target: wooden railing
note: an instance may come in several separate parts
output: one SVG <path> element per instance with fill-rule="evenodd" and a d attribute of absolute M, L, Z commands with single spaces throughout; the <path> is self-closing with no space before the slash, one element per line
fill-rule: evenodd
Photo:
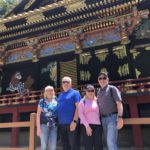
<path fill-rule="evenodd" d="M 124 119 L 124 125 L 146 125 L 150 124 L 150 118 L 127 118 L 129 119 Z"/>
<path fill-rule="evenodd" d="M 0 123 L 0 128 L 9 128 L 24 127 L 29 127 L 30 130 L 28 131 L 30 132 L 29 135 L 29 147 L 25 148 L 18 148 L 16 147 L 12 148 L 0 147 L 0 150 L 34 150 L 35 148 L 35 134 L 36 118 L 36 114 L 34 113 L 33 112 L 30 116 L 30 121 L 24 122 L 18 122 L 4 123 Z"/>
<path fill-rule="evenodd" d="M 134 94 L 139 93 L 150 92 L 150 77 L 146 77 L 148 78 L 131 79 L 124 80 L 114 81 L 110 82 L 111 85 L 115 85 L 117 88 L 118 86 L 118 88 L 122 94 Z M 82 85 L 84 86 L 78 86 L 77 88 L 81 93 L 85 91 L 85 86 L 87 85 Z M 93 84 L 95 88 L 99 88 L 99 84 L 97 83 L 95 84 Z"/>
<path fill-rule="evenodd" d="M 110 82 L 110 84 L 112 84 L 118 87 L 121 92 L 121 93 L 125 94 L 142 93 L 146 92 L 150 92 L 150 77 L 146 77 L 148 78 L 134 79 L 132 79 L 117 81 Z M 0 106 L 14 105 L 19 104 L 35 103 L 42 97 L 43 93 L 42 91 L 32 91 L 28 93 L 18 94 L 19 93 L 13 94 L 1 95 L 0 98 Z M 82 94 L 84 93 L 86 85 L 81 85 L 77 87 L 74 87 L 79 90 L 81 93 Z M 57 94 L 60 92 L 60 88 L 56 88 L 55 90 Z M 99 84 L 92 84 L 97 88 L 99 88 Z"/>
<path fill-rule="evenodd" d="M 0 123 L 0 128 L 9 128 L 24 127 L 28 127 L 30 128 L 29 141 L 29 147 L 25 148 L 16 148 L 18 147 L 12 148 L 0 147 L 0 150 L 35 150 L 35 135 L 36 119 L 36 114 L 34 113 L 33 112 L 30 116 L 30 121 L 26 122 L 18 122 L 4 123 Z M 146 124 L 144 125 L 148 124 L 146 125 L 150 124 L 150 118 L 127 118 L 129 119 L 124 119 L 124 125 L 141 125 Z"/>
<path fill-rule="evenodd" d="M 39 100 L 42 96 L 42 91 L 32 91 L 28 93 L 19 94 L 21 93 L 9 94 L 0 96 L 0 106 L 11 105 L 21 104 L 30 103 L 36 103 L 38 98 Z"/>

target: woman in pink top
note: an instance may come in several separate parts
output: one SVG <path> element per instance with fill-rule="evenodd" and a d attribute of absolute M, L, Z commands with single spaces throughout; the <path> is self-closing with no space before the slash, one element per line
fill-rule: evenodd
<path fill-rule="evenodd" d="M 100 119 L 99 109 L 96 96 L 95 95 L 95 90 L 94 86 L 90 85 L 87 85 L 86 90 L 86 94 L 82 100 L 80 101 L 79 106 L 79 116 L 81 124 L 81 127 L 83 135 L 84 144 L 85 150 L 103 150 L 102 139 L 102 129 Z"/>

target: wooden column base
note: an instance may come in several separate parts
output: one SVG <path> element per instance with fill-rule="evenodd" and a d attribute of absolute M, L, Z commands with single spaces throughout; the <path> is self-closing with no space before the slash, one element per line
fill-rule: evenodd
<path fill-rule="evenodd" d="M 143 142 L 142 136 L 141 129 L 140 125 L 134 125 L 132 126 L 133 138 L 135 148 L 143 148 L 144 147 Z M 138 104 L 136 100 L 136 97 L 132 97 L 131 99 L 128 99 L 130 109 L 131 117 L 132 118 L 138 118 L 139 117 L 138 112 L 137 104 Z"/>

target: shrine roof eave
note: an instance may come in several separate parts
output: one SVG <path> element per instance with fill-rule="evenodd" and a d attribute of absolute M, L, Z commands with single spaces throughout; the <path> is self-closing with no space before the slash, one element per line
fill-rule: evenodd
<path fill-rule="evenodd" d="M 38 34 L 44 34 L 48 32 L 62 30 L 67 28 L 71 28 L 83 24 L 87 24 L 91 21 L 104 20 L 112 19 L 118 16 L 120 16 L 131 13 L 134 7 L 138 7 L 141 6 L 140 8 L 144 9 L 149 6 L 150 1 L 138 0 L 136 1 L 132 0 L 120 1 L 106 2 L 103 0 L 101 1 L 97 0 L 93 0 L 92 2 L 89 0 L 82 1 L 80 0 L 76 0 L 76 2 L 73 0 L 67 0 L 63 1 L 58 1 L 58 3 L 53 3 L 45 6 L 38 9 L 35 9 L 32 11 L 25 12 L 21 14 L 13 15 L 15 16 L 5 18 L 0 20 L 0 43 L 3 43 L 8 42 L 12 40 L 16 40 L 20 38 L 26 38 L 32 36 L 38 36 Z M 80 7 L 76 7 L 79 6 L 80 4 Z"/>

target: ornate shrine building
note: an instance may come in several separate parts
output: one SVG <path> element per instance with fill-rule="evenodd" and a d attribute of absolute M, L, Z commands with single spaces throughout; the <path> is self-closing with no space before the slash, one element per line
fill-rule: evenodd
<path fill-rule="evenodd" d="M 118 86 L 128 104 L 125 113 L 125 117 L 150 117 L 150 71 L 149 67 L 150 63 L 150 0 L 22 0 L 19 5 L 7 14 L 4 18 L 0 19 L 0 104 L 0 122 L 11 121 L 17 121 L 22 120 L 25 113 L 35 112 L 39 98 L 41 97 L 41 90 L 47 85 L 53 85 L 58 93 L 60 89 L 61 78 L 66 75 L 71 77 L 73 81 L 73 86 L 83 92 L 85 84 L 94 84 L 97 88 L 97 77 L 100 71 L 107 71 L 112 84 Z M 142 127 L 138 125 L 132 125 L 131 130 L 132 138 L 128 137 L 120 144 L 123 146 L 138 147 L 136 148 L 150 147 L 150 144 L 147 140 L 148 137 L 143 137 L 142 133 L 147 131 L 150 127 Z M 18 138 L 19 130 L 14 128 L 12 131 L 12 146 L 18 145 Z M 131 142 L 124 142 L 130 138 Z"/>

